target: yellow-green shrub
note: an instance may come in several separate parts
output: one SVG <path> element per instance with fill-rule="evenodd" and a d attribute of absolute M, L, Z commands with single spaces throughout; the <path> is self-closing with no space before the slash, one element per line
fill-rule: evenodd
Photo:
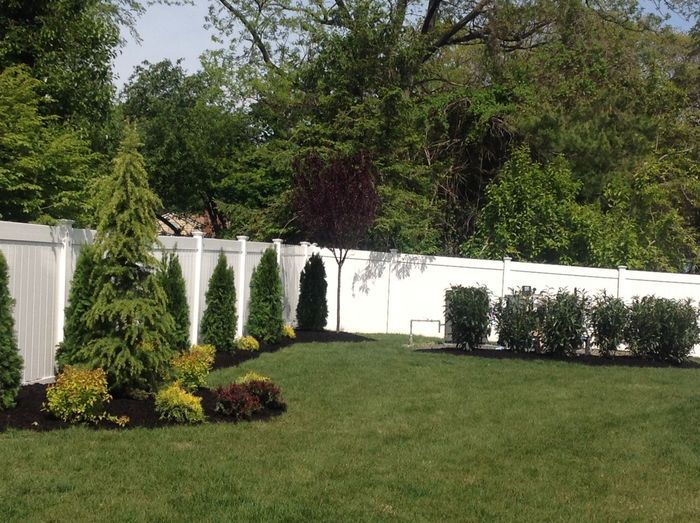
<path fill-rule="evenodd" d="M 174 383 L 162 389 L 157 393 L 155 401 L 155 409 L 161 420 L 173 421 L 179 423 L 198 423 L 204 421 L 204 411 L 201 403 L 202 399 L 189 393 L 180 386 L 179 383 Z"/>
<path fill-rule="evenodd" d="M 198 388 L 206 386 L 206 379 L 213 366 L 214 361 L 215 349 L 213 345 L 195 345 L 187 353 L 179 355 L 172 360 L 173 371 L 176 378 L 186 390 L 193 391 Z"/>
<path fill-rule="evenodd" d="M 96 423 L 107 420 L 122 426 L 128 423 L 128 417 L 117 417 L 108 415 L 105 409 L 112 396 L 108 393 L 107 376 L 103 369 L 90 370 L 66 365 L 63 372 L 59 374 L 55 383 L 47 388 L 47 400 L 43 407 L 59 419 L 66 422 L 75 423 L 89 422 Z"/>
<path fill-rule="evenodd" d="M 292 326 L 287 324 L 282 327 L 282 336 L 289 339 L 293 339 L 292 340 L 296 338 L 296 333 L 293 327 Z"/>
<path fill-rule="evenodd" d="M 239 350 L 250 351 L 258 351 L 260 348 L 259 342 L 255 338 L 251 336 L 242 336 L 236 340 L 236 345 Z"/>
<path fill-rule="evenodd" d="M 235 384 L 246 384 L 250 382 L 257 381 L 262 381 L 271 382 L 272 380 L 268 377 L 257 373 L 253 371 L 248 371 L 247 373 L 240 377 L 235 380 Z"/>

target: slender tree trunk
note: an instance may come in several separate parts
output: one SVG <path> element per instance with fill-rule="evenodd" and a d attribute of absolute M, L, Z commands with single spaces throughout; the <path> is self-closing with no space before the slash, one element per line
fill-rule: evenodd
<path fill-rule="evenodd" d="M 336 332 L 340 332 L 340 313 L 341 305 L 340 307 L 341 295 L 341 272 L 344 259 L 343 261 L 338 262 L 337 290 L 337 296 L 336 319 Z"/>

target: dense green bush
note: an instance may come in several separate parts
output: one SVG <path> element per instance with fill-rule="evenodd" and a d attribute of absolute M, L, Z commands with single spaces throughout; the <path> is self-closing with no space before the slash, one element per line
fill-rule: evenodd
<path fill-rule="evenodd" d="M 587 329 L 587 313 L 589 305 L 589 299 L 582 293 L 572 293 L 561 290 L 553 295 L 545 295 L 540 298 L 537 308 L 542 347 L 543 352 L 562 355 L 571 355 L 583 347 Z"/>
<path fill-rule="evenodd" d="M 529 292 L 515 292 L 499 300 L 494 309 L 499 335 L 499 343 L 508 349 L 517 352 L 529 351 L 533 349 L 533 340 L 538 328 L 538 318 L 533 294 Z"/>
<path fill-rule="evenodd" d="M 184 389 L 191 392 L 206 386 L 208 376 L 213 364 L 213 358 L 204 352 L 192 351 L 180 355 L 174 358 L 172 362 L 174 376 Z"/>
<path fill-rule="evenodd" d="M 631 351 L 636 355 L 660 361 L 679 363 L 685 361 L 694 347 L 700 340 L 700 330 L 698 326 L 698 312 L 689 300 L 683 301 L 647 296 L 642 298 L 635 298 L 630 306 L 629 319 L 625 337 Z"/>
<path fill-rule="evenodd" d="M 0 411 L 14 406 L 20 389 L 22 368 L 22 359 L 19 353 L 14 328 L 14 320 L 12 314 L 14 301 L 10 294 L 8 266 L 2 252 L 0 252 Z"/>
<path fill-rule="evenodd" d="M 275 343 L 279 341 L 282 335 L 283 319 L 282 285 L 280 277 L 276 251 L 270 247 L 263 254 L 260 262 L 253 272 L 250 285 L 250 297 L 249 314 L 246 332 L 257 339 L 269 343 Z"/>
<path fill-rule="evenodd" d="M 243 336 L 236 339 L 236 343 L 235 345 L 238 350 L 255 352 L 260 350 L 260 345 L 258 341 L 252 336 Z"/>
<path fill-rule="evenodd" d="M 327 285 L 325 267 L 320 254 L 314 253 L 308 259 L 300 276 L 300 283 L 299 300 L 296 310 L 298 329 L 317 331 L 323 330 L 327 323 L 328 310 L 327 301 Z"/>
<path fill-rule="evenodd" d="M 103 369 L 90 370 L 66 365 L 63 370 L 57 377 L 56 382 L 47 388 L 45 409 L 60 420 L 71 423 L 97 423 L 108 420 L 122 426 L 129 421 L 127 417 L 119 417 L 111 416 L 106 413 L 106 407 L 111 399 L 107 384 L 107 375 Z"/>
<path fill-rule="evenodd" d="M 478 347 L 490 332 L 490 301 L 489 292 L 486 287 L 474 287 L 452 286 L 446 294 L 445 316 L 447 321 L 451 322 L 452 328 L 452 338 L 459 349 L 473 349 Z"/>
<path fill-rule="evenodd" d="M 203 315 L 201 329 L 202 341 L 207 344 L 212 344 L 220 351 L 229 351 L 235 349 L 235 342 L 237 323 L 236 298 L 235 279 L 233 269 L 229 268 L 224 253 L 220 251 L 216 267 L 210 279 L 208 289 L 206 293 L 206 308 Z"/>
<path fill-rule="evenodd" d="M 201 404 L 202 399 L 184 390 L 179 384 L 175 383 L 168 386 L 160 390 L 157 394 L 155 400 L 155 409 L 161 420 L 172 421 L 178 423 L 189 423 L 191 424 L 203 422 L 205 417 L 203 408 Z"/>
<path fill-rule="evenodd" d="M 167 296 L 167 308 L 174 321 L 174 327 L 172 332 L 171 347 L 176 350 L 182 352 L 188 350 L 190 345 L 189 334 L 190 323 L 189 316 L 189 310 L 186 291 L 186 286 L 178 256 L 174 252 L 170 253 L 166 253 L 163 259 L 160 272 L 161 284 Z"/>
<path fill-rule="evenodd" d="M 96 284 L 95 272 L 99 262 L 97 258 L 95 245 L 85 244 L 81 249 L 77 260 L 69 295 L 68 304 L 65 310 L 64 338 L 57 348 L 56 359 L 60 371 L 64 365 L 76 364 L 76 353 L 90 341 L 93 336 L 93 332 L 87 321 L 87 314 L 93 305 L 98 291 Z"/>
<path fill-rule="evenodd" d="M 624 340 L 624 335 L 627 327 L 628 317 L 628 309 L 623 300 L 603 293 L 596 297 L 590 315 L 590 321 L 593 334 L 598 349 L 603 356 L 609 356 L 613 354 Z"/>

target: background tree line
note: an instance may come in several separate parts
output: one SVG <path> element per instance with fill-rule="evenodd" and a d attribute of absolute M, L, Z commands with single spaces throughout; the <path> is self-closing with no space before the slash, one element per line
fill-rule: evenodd
<path fill-rule="evenodd" d="M 697 24 L 700 3 L 693 1 L 664 2 L 655 6 L 630 2 L 456 0 L 301 0 L 211 1 L 209 21 L 216 36 L 231 44 L 227 50 L 204 54 L 200 71 L 189 75 L 180 64 L 167 61 L 138 67 L 121 93 L 113 91 L 110 61 L 120 47 L 119 28 L 130 24 L 143 7 L 135 1 L 63 0 L 52 2 L 0 1 L 0 214 L 2 219 L 47 222 L 59 217 L 75 218 L 81 225 L 94 225 L 94 189 L 109 167 L 126 120 L 139 127 L 147 170 L 165 211 L 208 215 L 218 237 L 246 234 L 260 241 L 278 236 L 293 241 L 309 238 L 293 206 L 292 181 L 299 158 L 368 155 L 378 175 L 379 214 L 362 245 L 372 249 L 485 257 L 509 256 L 522 260 L 674 271 L 695 270 L 698 257 L 700 178 L 700 42 L 697 28 L 682 32 L 665 24 L 658 13 L 677 12 Z"/>

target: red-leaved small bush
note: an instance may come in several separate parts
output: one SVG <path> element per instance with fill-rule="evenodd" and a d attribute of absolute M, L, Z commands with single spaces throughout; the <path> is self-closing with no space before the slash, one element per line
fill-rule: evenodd
<path fill-rule="evenodd" d="M 286 404 L 282 398 L 280 388 L 275 385 L 270 381 L 264 380 L 256 380 L 248 382 L 243 386 L 247 388 L 249 393 L 256 397 L 263 406 L 271 410 L 286 410 Z"/>
<path fill-rule="evenodd" d="M 260 411 L 263 407 L 257 396 L 251 393 L 246 385 L 236 384 L 231 384 L 216 389 L 216 411 L 238 420 L 245 419 L 250 419 L 254 413 Z"/>

